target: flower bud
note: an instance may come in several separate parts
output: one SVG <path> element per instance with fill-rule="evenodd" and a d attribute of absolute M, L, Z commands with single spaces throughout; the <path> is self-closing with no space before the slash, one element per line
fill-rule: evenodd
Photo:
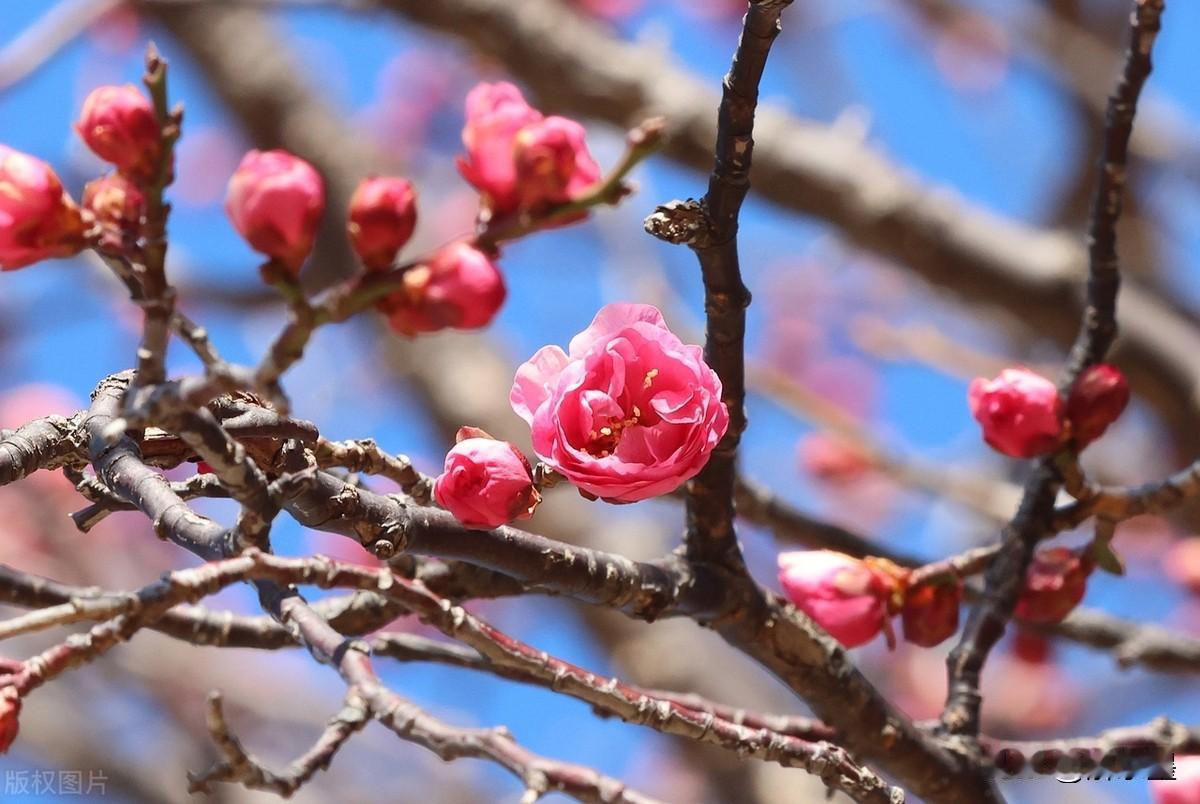
<path fill-rule="evenodd" d="M 1062 415 L 1063 403 L 1053 383 L 1026 368 L 1010 368 L 1002 371 L 998 378 L 991 380 L 977 378 L 970 384 L 968 398 L 972 414 L 982 427 L 984 440 L 997 451 L 1015 458 L 1029 458 L 1052 452 L 1060 443 L 1063 432 Z"/>
<path fill-rule="evenodd" d="M 353 248 L 368 270 L 382 270 L 388 267 L 411 237 L 415 228 L 417 215 L 415 191 L 411 183 L 403 178 L 375 177 L 361 181 L 350 201 L 348 231 Z"/>
<path fill-rule="evenodd" d="M 515 137 L 514 153 L 518 203 L 520 209 L 533 210 L 549 205 L 562 203 L 577 197 L 600 180 L 601 171 L 587 148 L 584 129 L 578 122 L 562 117 L 552 116 L 523 127 Z"/>
<path fill-rule="evenodd" d="M 486 254 L 462 240 L 439 249 L 427 263 L 411 268 L 404 276 L 404 288 L 383 300 L 378 306 L 388 317 L 389 327 L 405 335 L 436 331 L 447 328 L 476 329 L 486 326 L 500 309 L 506 296 L 504 281 L 499 269 Z"/>
<path fill-rule="evenodd" d="M 835 484 L 844 484 L 860 478 L 873 467 L 869 456 L 856 446 L 837 436 L 823 433 L 814 433 L 803 439 L 800 443 L 798 452 L 801 465 L 808 474 L 817 479 Z"/>
<path fill-rule="evenodd" d="M 924 647 L 936 646 L 954 634 L 958 626 L 962 589 L 961 583 L 956 582 L 949 584 L 925 584 L 907 591 L 902 610 L 903 637 L 911 643 Z"/>
<path fill-rule="evenodd" d="M 282 150 L 263 151 L 253 150 L 246 154 L 229 182 L 225 208 L 236 229 L 252 248 L 276 260 L 296 277 L 312 248 L 325 204 L 324 184 L 316 170 L 304 160 Z"/>
<path fill-rule="evenodd" d="M 529 519 L 540 502 L 540 494 L 533 485 L 530 465 L 520 451 L 510 443 L 479 435 L 482 431 L 464 427 L 459 431 L 456 445 L 447 453 L 443 473 L 434 480 L 434 498 L 468 528 L 491 529 L 517 519 Z"/>
<path fill-rule="evenodd" d="M 6 753 L 18 735 L 19 729 L 19 718 L 22 706 L 22 702 L 17 690 L 14 686 L 9 685 L 0 690 L 0 754 Z"/>
<path fill-rule="evenodd" d="M 82 205 L 102 227 L 119 235 L 122 232 L 134 232 L 139 225 L 145 206 L 144 196 L 134 183 L 120 174 L 112 174 L 92 181 L 85 186 L 82 198 Z"/>
<path fill-rule="evenodd" d="M 155 175 L 161 150 L 161 130 L 153 105 L 139 89 L 132 85 L 118 86 L 101 86 L 92 91 L 85 100 L 76 129 L 89 148 L 102 159 L 113 164 L 123 173 L 137 180 L 147 180 Z"/>
<path fill-rule="evenodd" d="M 1064 619 L 1081 601 L 1086 591 L 1087 580 L 1093 568 L 1090 561 L 1068 548 L 1058 547 L 1037 552 L 1026 574 L 1024 586 L 1016 605 L 1015 617 L 1030 623 L 1057 623 Z"/>
<path fill-rule="evenodd" d="M 795 605 L 846 647 L 851 648 L 864 644 L 876 636 L 887 624 L 890 600 L 897 588 L 893 578 L 864 561 L 830 550 L 783 552 L 778 557 L 779 579 L 786 597 Z"/>
<path fill-rule="evenodd" d="M 1169 579 L 1186 587 L 1192 594 L 1200 595 L 1200 538 L 1191 537 L 1176 541 L 1166 550 L 1161 559 L 1162 569 Z"/>
<path fill-rule="evenodd" d="M 1098 364 L 1088 368 L 1077 379 L 1066 401 L 1066 416 L 1071 425 L 1071 434 L 1078 447 L 1082 448 L 1101 436 L 1106 430 L 1121 414 L 1129 402 L 1130 392 L 1126 379 L 1119 369 L 1109 364 Z"/>
<path fill-rule="evenodd" d="M 527 125 L 542 120 L 542 114 L 528 104 L 517 87 L 506 81 L 494 84 L 480 83 L 469 92 L 466 99 L 466 122 L 461 136 L 467 155 L 458 159 L 458 166 L 463 177 L 483 194 L 485 207 L 494 215 L 506 214 L 516 208 L 518 201 L 516 171 L 514 161 L 514 142 L 518 132 Z"/>
<path fill-rule="evenodd" d="M 0 270 L 12 270 L 49 258 L 72 256 L 84 246 L 85 225 L 79 209 L 65 192 L 59 179 L 49 165 L 31 156 L 0 145 Z"/>
<path fill-rule="evenodd" d="M 1045 664 L 1053 658 L 1053 646 L 1048 637 L 1019 625 L 1013 637 L 1012 652 L 1018 659 L 1029 664 Z"/>
<path fill-rule="evenodd" d="M 1149 783 L 1153 804 L 1195 804 L 1200 801 L 1200 756 L 1176 756 L 1173 761 L 1174 777 L 1170 779 L 1152 779 Z"/>

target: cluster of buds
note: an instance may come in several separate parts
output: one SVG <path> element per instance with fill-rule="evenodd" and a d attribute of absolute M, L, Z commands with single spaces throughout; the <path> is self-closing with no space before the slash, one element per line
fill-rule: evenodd
<path fill-rule="evenodd" d="M 778 558 L 779 579 L 786 598 L 847 648 L 861 646 L 884 632 L 889 646 L 895 645 L 895 637 L 891 627 L 891 618 L 900 613 L 904 640 L 923 647 L 935 646 L 957 632 L 963 585 L 956 578 L 936 583 L 908 584 L 909 571 L 883 559 L 875 558 L 858 559 L 829 549 L 781 553 Z"/>
<path fill-rule="evenodd" d="M 508 82 L 480 84 L 468 94 L 466 102 L 466 123 L 461 137 L 467 154 L 458 161 L 460 172 L 482 195 L 483 218 L 490 219 L 518 212 L 534 214 L 550 206 L 572 200 L 599 181 L 602 173 L 586 146 L 584 128 L 573 120 L 555 116 L 547 117 L 527 103 L 518 88 Z"/>
<path fill-rule="evenodd" d="M 511 443 L 497 440 L 478 428 L 462 427 L 457 433 L 456 444 L 446 455 L 443 472 L 434 480 L 433 491 L 436 501 L 468 528 L 491 529 L 519 519 L 529 519 L 542 499 L 534 483 L 530 464 L 522 453 Z"/>
<path fill-rule="evenodd" d="M 1086 369 L 1077 380 L 1065 401 L 1051 381 L 1025 368 L 1004 369 L 996 379 L 977 378 L 970 384 L 968 398 L 972 414 L 982 428 L 984 440 L 997 451 L 1015 458 L 1030 458 L 1050 453 L 1069 443 L 1079 451 L 1101 436 L 1123 411 L 1129 400 L 1129 389 L 1123 374 L 1111 364 L 1099 364 Z"/>

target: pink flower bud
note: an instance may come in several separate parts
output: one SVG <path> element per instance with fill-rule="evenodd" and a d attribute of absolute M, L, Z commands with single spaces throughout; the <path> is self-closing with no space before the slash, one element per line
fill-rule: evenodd
<path fill-rule="evenodd" d="M 1071 425 L 1071 435 L 1080 449 L 1100 437 L 1121 414 L 1129 402 L 1130 392 L 1126 379 L 1119 369 L 1109 364 L 1100 364 L 1089 367 L 1082 373 L 1073 386 L 1066 402 L 1066 416 Z"/>
<path fill-rule="evenodd" d="M 409 269 L 404 276 L 404 289 L 382 300 L 378 306 L 388 317 L 389 327 L 405 335 L 436 331 L 447 328 L 478 329 L 489 324 L 504 302 L 506 291 L 502 274 L 490 257 L 464 241 L 457 241 L 438 250 L 427 263 Z"/>
<path fill-rule="evenodd" d="M 143 214 L 145 205 L 144 195 L 134 183 L 120 174 L 112 174 L 89 182 L 85 187 L 82 198 L 82 206 L 90 212 L 98 223 L 117 232 L 136 230 Z"/>
<path fill-rule="evenodd" d="M 907 591 L 902 610 L 903 635 L 907 641 L 922 647 L 934 647 L 951 636 L 957 631 L 962 593 L 962 583 L 946 584 L 925 584 Z"/>
<path fill-rule="evenodd" d="M 1149 783 L 1151 795 L 1154 804 L 1197 804 L 1200 800 L 1200 756 L 1176 756 L 1174 760 L 1174 779 L 1152 779 Z"/>
<path fill-rule="evenodd" d="M 153 105 L 139 89 L 132 85 L 98 87 L 89 94 L 85 101 L 76 129 L 86 144 L 97 156 L 114 165 L 122 172 L 135 179 L 144 180 L 151 178 L 158 168 L 158 161 L 161 151 L 161 130 Z"/>
<path fill-rule="evenodd" d="M 783 552 L 778 556 L 779 578 L 785 594 L 789 600 L 847 648 L 857 647 L 871 640 L 885 627 L 888 618 L 889 602 L 896 589 L 894 579 L 867 563 L 844 554 L 828 550 Z"/>
<path fill-rule="evenodd" d="M 1053 383 L 1026 368 L 1010 368 L 1002 371 L 998 378 L 991 380 L 977 378 L 970 384 L 968 398 L 972 414 L 982 427 L 984 440 L 997 451 L 1015 458 L 1029 458 L 1052 452 L 1060 443 L 1063 432 L 1062 415 L 1063 403 Z"/>
<path fill-rule="evenodd" d="M 800 443 L 798 452 L 800 464 L 806 472 L 814 478 L 836 484 L 846 483 L 862 477 L 873 465 L 870 457 L 856 446 L 837 436 L 823 433 L 814 433 L 803 439 Z"/>
<path fill-rule="evenodd" d="M 452 513 L 462 524 L 470 528 L 491 529 L 517 519 L 529 519 L 540 502 L 540 494 L 533 485 L 530 466 L 524 456 L 510 443 L 476 435 L 476 428 L 461 428 L 458 435 L 458 443 L 447 453 L 443 473 L 436 478 L 433 491 L 437 502 Z"/>
<path fill-rule="evenodd" d="M 562 203 L 577 197 L 600 180 L 601 170 L 588 150 L 585 140 L 585 130 L 578 122 L 562 117 L 552 116 L 523 127 L 516 135 L 514 153 L 518 200 L 520 209 L 535 210 L 544 206 Z"/>
<path fill-rule="evenodd" d="M 1173 543 L 1162 556 L 1161 565 L 1166 575 L 1172 580 L 1185 586 L 1195 595 L 1200 595 L 1200 538 L 1193 537 L 1179 540 Z"/>
<path fill-rule="evenodd" d="M 1081 601 L 1086 591 L 1087 580 L 1093 568 L 1091 562 L 1068 548 L 1058 547 L 1037 552 L 1026 574 L 1025 583 L 1015 608 L 1016 617 L 1030 623 L 1056 623 L 1062 621 Z"/>
<path fill-rule="evenodd" d="M 253 150 L 246 154 L 229 182 L 225 209 L 236 229 L 254 249 L 280 262 L 295 276 L 312 249 L 325 204 L 324 184 L 320 176 L 313 167 L 303 160 L 282 150 L 263 151 Z"/>
<path fill-rule="evenodd" d="M 19 718 L 22 706 L 22 701 L 15 687 L 9 685 L 0 691 L 0 754 L 6 753 L 18 735 L 19 729 Z"/>
<path fill-rule="evenodd" d="M 84 246 L 85 225 L 79 209 L 65 192 L 59 179 L 49 165 L 31 156 L 0 145 L 0 270 L 12 270 L 49 258 L 72 256 Z"/>
<path fill-rule="evenodd" d="M 484 195 L 484 205 L 496 216 L 516 209 L 518 201 L 516 169 L 514 159 L 514 145 L 517 134 L 525 126 L 542 120 L 542 114 L 528 105 L 518 88 L 506 81 L 494 84 L 480 83 L 469 92 L 466 99 L 466 122 L 461 136 L 467 155 L 458 159 L 458 166 L 463 177 Z"/>
<path fill-rule="evenodd" d="M 350 201 L 348 230 L 353 248 L 369 270 L 382 270 L 388 267 L 411 237 L 415 228 L 417 215 L 415 190 L 410 182 L 402 178 L 374 177 L 361 181 Z"/>

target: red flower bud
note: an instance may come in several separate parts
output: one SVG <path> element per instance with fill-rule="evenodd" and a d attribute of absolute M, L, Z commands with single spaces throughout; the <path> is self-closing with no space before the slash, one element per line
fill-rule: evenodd
<path fill-rule="evenodd" d="M 889 604 L 896 589 L 895 579 L 869 563 L 835 551 L 813 550 L 782 553 L 778 556 L 779 578 L 786 597 L 795 605 L 846 647 L 851 648 L 867 643 L 883 630 L 888 622 Z"/>
<path fill-rule="evenodd" d="M 932 647 L 944 641 L 956 632 L 958 626 L 960 605 L 962 596 L 962 584 L 958 582 L 950 584 L 925 584 L 907 591 L 902 610 L 903 637 L 911 643 L 924 647 Z"/>
<path fill-rule="evenodd" d="M 458 159 L 458 167 L 464 178 L 484 195 L 484 205 L 495 215 L 508 213 L 517 207 L 517 184 L 514 160 L 514 142 L 518 132 L 527 125 L 542 120 L 542 114 L 528 104 L 517 87 L 506 81 L 494 84 L 480 83 L 469 92 L 466 99 L 466 121 L 461 135 L 466 155 Z"/>
<path fill-rule="evenodd" d="M 1066 416 L 1071 425 L 1071 435 L 1080 449 L 1100 437 L 1121 414 L 1129 402 L 1130 392 L 1126 379 L 1119 369 L 1109 364 L 1098 364 L 1088 368 L 1079 376 L 1071 390 L 1066 403 Z"/>
<path fill-rule="evenodd" d="M 125 231 L 134 232 L 138 226 L 144 211 L 145 201 L 143 193 L 129 180 L 120 174 L 111 174 L 88 183 L 85 187 L 82 198 L 82 206 L 89 211 L 101 226 L 118 234 Z"/>
<path fill-rule="evenodd" d="M 404 289 L 387 297 L 378 306 L 388 317 L 389 326 L 396 331 L 408 335 L 448 328 L 477 329 L 487 325 L 502 306 L 506 293 L 503 277 L 495 264 L 486 254 L 462 240 L 439 249 L 427 263 L 412 268 L 404 275 Z"/>
<path fill-rule="evenodd" d="M 820 480 L 836 484 L 843 484 L 859 478 L 872 468 L 872 462 L 869 456 L 856 446 L 837 436 L 823 433 L 813 433 L 800 442 L 798 453 L 801 466 L 812 476 Z"/>
<path fill-rule="evenodd" d="M 0 754 L 7 752 L 18 735 L 19 729 L 19 717 L 22 706 L 22 701 L 15 687 L 10 685 L 0 691 Z"/>
<path fill-rule="evenodd" d="M 86 99 L 76 129 L 89 148 L 99 157 L 113 164 L 122 172 L 135 179 L 144 180 L 151 178 L 157 169 L 161 148 L 161 131 L 153 105 L 138 88 L 132 85 L 119 86 L 102 86 L 92 91 Z"/>
<path fill-rule="evenodd" d="M 1024 368 L 1005 369 L 995 380 L 977 378 L 970 384 L 968 398 L 972 414 L 982 427 L 984 440 L 997 451 L 1015 458 L 1029 458 L 1052 452 L 1060 442 L 1063 430 L 1062 419 L 1063 403 L 1053 383 L 1037 374 Z"/>
<path fill-rule="evenodd" d="M 225 207 L 228 215 L 241 236 L 256 250 L 277 260 L 294 275 L 298 275 L 302 264 L 311 252 L 325 204 L 324 184 L 320 176 L 313 167 L 303 160 L 282 150 L 262 151 L 255 150 L 246 154 L 230 181 Z"/>
<path fill-rule="evenodd" d="M 369 270 L 382 270 L 388 267 L 413 234 L 417 220 L 416 194 L 411 183 L 403 178 L 376 177 L 367 179 L 360 183 L 350 201 L 348 231 L 354 250 Z"/>
<path fill-rule="evenodd" d="M 519 208 L 530 210 L 565 202 L 577 196 L 598 182 L 601 176 L 600 168 L 590 154 L 585 141 L 585 130 L 578 122 L 562 117 L 552 116 L 526 126 L 517 133 L 514 146 L 515 167 Z"/>
<path fill-rule="evenodd" d="M 1024 587 L 1017 602 L 1015 612 L 1016 617 L 1031 623 L 1056 623 L 1064 619 L 1081 601 L 1086 591 L 1087 580 L 1093 568 L 1091 562 L 1070 549 L 1059 547 L 1040 551 L 1034 557 L 1026 574 Z"/>
<path fill-rule="evenodd" d="M 1017 658 L 1029 664 L 1044 664 L 1051 658 L 1053 651 L 1053 646 L 1047 638 L 1041 634 L 1018 626 L 1013 638 L 1012 651 Z"/>
<path fill-rule="evenodd" d="M 12 270 L 49 258 L 70 256 L 80 251 L 84 244 L 85 225 L 79 209 L 65 192 L 59 179 L 49 165 L 31 156 L 0 145 L 0 270 Z"/>
<path fill-rule="evenodd" d="M 517 519 L 529 519 L 540 502 L 540 494 L 533 485 L 530 466 L 523 454 L 510 443 L 476 435 L 481 432 L 474 428 L 461 428 L 456 445 L 447 453 L 443 473 L 436 478 L 433 489 L 436 500 L 468 528 L 491 529 Z"/>

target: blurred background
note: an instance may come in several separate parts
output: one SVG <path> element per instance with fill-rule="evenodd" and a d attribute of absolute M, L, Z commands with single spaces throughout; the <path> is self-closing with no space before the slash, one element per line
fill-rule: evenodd
<path fill-rule="evenodd" d="M 636 170 L 637 194 L 578 225 L 524 239 L 503 251 L 509 301 L 490 330 L 399 339 L 370 315 L 320 332 L 285 383 L 297 412 L 331 438 L 371 437 L 435 474 L 459 424 L 475 424 L 528 448 L 528 432 L 506 404 L 513 369 L 544 343 L 565 344 L 608 301 L 658 303 L 676 330 L 700 339 L 703 294 L 693 254 L 643 235 L 640 221 L 659 203 L 703 194 L 718 92 L 745 6 L 736 0 L 224 0 L 5 0 L 0 20 L 0 142 L 50 161 L 74 196 L 104 169 L 71 130 L 84 96 L 98 84 L 139 82 L 145 44 L 152 39 L 171 63 L 170 94 L 187 107 L 172 198 L 169 271 L 189 315 L 206 325 L 227 359 L 253 364 L 285 320 L 283 308 L 258 280 L 256 259 L 221 210 L 227 179 L 249 147 L 284 147 L 315 163 L 330 186 L 329 221 L 304 280 L 317 290 L 353 271 L 342 232 L 348 192 L 367 172 L 408 175 L 418 186 L 421 216 L 411 256 L 470 231 L 478 197 L 455 172 L 465 93 L 479 80 L 514 80 L 543 111 L 581 118 L 602 167 L 619 158 L 625 129 L 652 112 L 665 113 L 675 133 L 663 151 Z M 801 509 L 931 560 L 994 538 L 1016 502 L 1014 466 L 985 448 L 965 404 L 966 382 L 1017 361 L 1054 373 L 1077 322 L 1083 239 L 1106 95 L 1117 72 L 1129 9 L 1127 0 L 795 0 L 765 72 L 753 189 L 741 218 L 743 269 L 756 301 L 749 314 L 750 421 L 742 452 L 743 473 Z M 3 801 L 49 801 L 56 793 L 34 785 L 39 771 L 80 770 L 96 801 L 187 801 L 185 771 L 204 769 L 214 756 L 202 721 L 206 691 L 222 690 L 233 727 L 253 753 L 280 766 L 306 747 L 341 704 L 342 682 L 303 653 L 194 648 L 148 632 L 30 696 L 14 751 L 0 759 Z M 1120 308 L 1124 339 L 1114 359 L 1134 381 L 1135 405 L 1084 460 L 1094 477 L 1120 484 L 1158 479 L 1200 455 L 1200 281 L 1196 277 L 1200 205 L 1200 85 L 1195 82 L 1200 4 L 1171 3 L 1138 124 L 1120 246 L 1131 289 Z M 530 750 L 595 766 L 669 802 L 810 802 L 824 795 L 808 776 L 594 717 L 585 704 L 464 670 L 380 662 L 387 683 L 456 724 L 507 725 Z M 81 408 L 98 379 L 132 364 L 141 318 L 106 272 L 82 259 L 43 264 L 0 277 L 0 427 Z M 985 732 L 1014 740 L 1085 735 L 1163 715 L 1200 722 L 1200 696 L 1185 677 L 1118 668 L 1109 654 L 1011 629 L 985 672 Z M 499 628 L 589 669 L 767 711 L 805 711 L 775 680 L 690 623 L 643 624 L 557 599 L 529 598 L 471 604 Z M 66 517 L 85 503 L 62 476 L 45 474 L 0 491 L 0 562 L 70 582 L 130 589 L 193 559 L 155 539 L 143 518 L 119 513 L 85 536 Z M 519 798 L 519 786 L 502 771 L 471 760 L 448 765 L 372 726 L 295 797 L 298 801 L 505 802 Z M 1146 516 L 1121 526 L 1115 544 L 1129 566 L 1126 578 L 1094 574 L 1084 605 L 1197 633 L 1200 554 L 1188 512 L 1171 521 Z M 620 507 L 586 503 L 562 487 L 551 492 L 531 527 L 561 539 L 653 558 L 679 542 L 683 509 L 672 500 Z M 870 677 L 915 718 L 935 716 L 944 698 L 944 655 L 954 640 L 932 650 L 874 644 L 854 653 Z M 1063 784 L 1041 777 L 1004 784 L 1015 802 L 1148 801 L 1146 781 Z M 373 560 L 352 543 L 278 520 L 278 552 Z M 756 576 L 773 585 L 775 554 L 793 546 L 745 523 L 740 533 Z M 251 594 L 235 588 L 212 603 L 255 614 Z M 270 798 L 229 785 L 212 798 L 236 803 Z M 25 657 L 45 642 L 34 637 L 7 642 L 4 654 Z M 190 352 L 173 349 L 172 371 L 198 371 Z M 229 522 L 235 509 L 208 500 L 202 509 Z M 405 618 L 388 627 L 423 631 Z"/>

